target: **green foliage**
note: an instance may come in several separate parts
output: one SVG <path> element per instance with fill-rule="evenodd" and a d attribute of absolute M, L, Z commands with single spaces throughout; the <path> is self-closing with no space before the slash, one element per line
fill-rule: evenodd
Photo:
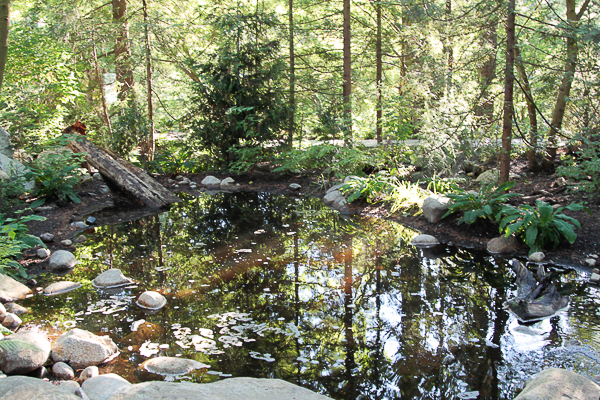
<path fill-rule="evenodd" d="M 147 163 L 146 168 L 153 172 L 175 175 L 183 173 L 192 173 L 205 171 L 210 167 L 210 160 L 205 156 L 196 154 L 192 148 L 185 143 L 168 141 L 157 147 L 153 161 Z"/>
<path fill-rule="evenodd" d="M 557 174 L 565 177 L 571 179 L 578 181 L 581 189 L 587 192 L 596 193 L 600 192 L 600 142 L 584 138 L 580 149 L 577 153 L 577 157 L 564 158 L 564 164 L 557 169 Z"/>
<path fill-rule="evenodd" d="M 41 154 L 33 163 L 30 170 L 24 177 L 28 180 L 35 180 L 36 186 L 33 191 L 33 195 L 40 198 L 33 206 L 38 206 L 44 203 L 48 199 L 53 199 L 57 198 L 67 202 L 69 200 L 79 204 L 80 200 L 73 191 L 74 186 L 79 182 L 80 166 L 85 159 L 83 153 L 74 153 L 62 148 L 52 148 Z"/>
<path fill-rule="evenodd" d="M 455 181 L 445 178 L 440 178 L 435 175 L 431 178 L 423 179 L 427 183 L 426 190 L 433 192 L 435 194 L 445 194 L 458 191 L 459 189 Z"/>
<path fill-rule="evenodd" d="M 579 221 L 561 212 L 566 209 L 572 211 L 579 211 L 587 209 L 576 203 L 572 203 L 565 207 L 559 207 L 555 210 L 547 203 L 537 199 L 535 208 L 529 205 L 523 205 L 518 208 L 505 206 L 502 211 L 503 216 L 500 222 L 500 232 L 504 232 L 507 237 L 513 234 L 516 234 L 524 239 L 525 243 L 530 247 L 530 253 L 537 252 L 551 244 L 555 249 L 559 244 L 563 236 L 571 245 L 575 241 L 577 236 L 574 231 L 575 226 L 580 228 Z"/>
<path fill-rule="evenodd" d="M 517 197 L 522 195 L 515 193 L 507 193 L 515 185 L 515 181 L 509 181 L 497 187 L 493 184 L 481 187 L 477 193 L 470 192 L 460 189 L 457 192 L 446 195 L 453 201 L 449 205 L 449 209 L 443 217 L 445 217 L 456 212 L 462 211 L 463 213 L 458 222 L 459 225 L 463 223 L 472 224 L 478 219 L 487 219 L 494 222 L 498 222 L 502 215 L 503 204 L 512 198 Z"/>
<path fill-rule="evenodd" d="M 148 136 L 150 131 L 149 126 L 149 122 L 145 114 L 144 108 L 139 106 L 135 99 L 130 98 L 122 103 L 118 103 L 112 108 L 115 115 L 112 126 L 113 130 L 112 135 L 109 139 L 108 146 L 119 155 L 126 156 Z"/>
<path fill-rule="evenodd" d="M 267 151 L 262 147 L 258 146 L 256 147 L 236 147 L 231 150 L 234 155 L 234 162 L 230 163 L 229 170 L 233 172 L 240 173 L 244 173 L 248 171 L 253 168 L 256 164 L 266 159 L 267 155 Z"/>
<path fill-rule="evenodd" d="M 21 258 L 23 250 L 38 245 L 46 247 L 44 243 L 39 238 L 27 233 L 27 229 L 26 222 L 33 221 L 42 221 L 46 218 L 35 215 L 25 216 L 18 219 L 10 218 L 5 218 L 4 214 L 0 214 L 0 273 L 12 276 L 14 278 L 26 278 L 27 275 L 22 265 L 15 260 Z"/>

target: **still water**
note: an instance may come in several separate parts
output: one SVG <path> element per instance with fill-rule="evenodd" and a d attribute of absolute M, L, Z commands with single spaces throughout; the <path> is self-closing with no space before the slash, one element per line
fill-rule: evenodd
<path fill-rule="evenodd" d="M 45 285 L 61 279 L 82 282 L 83 288 L 57 297 L 36 296 L 27 300 L 34 313 L 24 318 L 57 335 L 72 327 L 110 335 L 122 354 L 102 370 L 119 374 L 132 382 L 161 379 L 206 382 L 240 376 L 281 378 L 337 399 L 512 399 L 522 383 L 544 368 L 557 365 L 591 376 L 600 374 L 599 342 L 598 288 L 588 284 L 585 272 L 565 271 L 556 280 L 560 290 L 571 294 L 571 306 L 552 318 L 530 325 L 522 325 L 502 307 L 505 300 L 517 294 L 506 260 L 454 248 L 419 250 L 407 244 L 416 232 L 390 221 L 360 217 L 344 217 L 313 198 L 292 198 L 262 193 L 224 193 L 187 198 L 168 212 L 132 222 L 98 228 L 75 253 L 81 263 L 66 277 L 48 275 L 38 280 Z M 210 366 L 186 375 L 162 377 L 143 370 L 139 364 L 150 358 L 163 355 L 194 359 Z M 119 268 L 136 283 L 120 291 L 108 293 L 91 288 L 91 280 L 108 268 Z M 135 305 L 135 298 L 146 289 L 164 293 L 169 303 L 159 311 L 149 315 Z"/>

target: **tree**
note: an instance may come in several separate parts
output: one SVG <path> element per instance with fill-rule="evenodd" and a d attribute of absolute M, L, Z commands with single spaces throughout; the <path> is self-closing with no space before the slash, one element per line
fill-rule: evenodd
<path fill-rule="evenodd" d="M 115 27 L 115 39 L 114 50 L 116 77 L 117 81 L 120 85 L 118 96 L 121 101 L 126 100 L 133 88 L 134 84 L 134 77 L 131 58 L 131 49 L 129 39 L 129 24 L 127 16 L 127 0 L 112 0 L 113 20 Z"/>
<path fill-rule="evenodd" d="M 352 141 L 352 105 L 351 101 L 352 89 L 352 71 L 351 48 L 351 10 L 350 6 L 351 0 L 344 0 L 343 5 L 343 108 L 343 120 L 344 140 L 347 145 Z"/>
<path fill-rule="evenodd" d="M 1 0 L 0 3 L 0 92 L 1 92 L 7 58 L 8 52 L 8 42 L 10 19 L 10 0 Z"/>
<path fill-rule="evenodd" d="M 509 0 L 507 4 L 508 8 L 506 31 L 506 58 L 505 75 L 504 98 L 503 120 L 502 143 L 502 150 L 500 170 L 500 181 L 505 182 L 509 180 L 510 167 L 512 144 L 512 121 L 514 113 L 513 95 L 514 81 L 514 57 L 515 35 L 515 0 Z"/>

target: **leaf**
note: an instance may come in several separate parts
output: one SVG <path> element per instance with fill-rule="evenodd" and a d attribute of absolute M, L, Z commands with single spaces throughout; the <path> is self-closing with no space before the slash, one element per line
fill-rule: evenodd
<path fill-rule="evenodd" d="M 564 221 L 560 220 L 556 220 L 555 223 L 561 233 L 567 240 L 570 244 L 574 243 L 577 237 L 575 233 L 572 225 Z"/>
<path fill-rule="evenodd" d="M 536 224 L 532 224 L 526 229 L 525 236 L 525 240 L 526 244 L 530 247 L 532 247 L 536 244 L 536 240 L 538 236 L 538 227 Z"/>
<path fill-rule="evenodd" d="M 44 197 L 36 199 L 34 202 L 33 201 L 30 205 L 31 208 L 34 208 L 42 206 L 46 202 L 46 198 Z"/>

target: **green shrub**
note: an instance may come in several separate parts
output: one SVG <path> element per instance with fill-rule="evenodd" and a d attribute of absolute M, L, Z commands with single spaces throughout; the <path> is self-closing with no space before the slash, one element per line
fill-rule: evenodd
<path fill-rule="evenodd" d="M 18 219 L 10 218 L 5 218 L 4 214 L 0 214 L 0 273 L 11 276 L 16 279 L 19 278 L 26 278 L 27 275 L 22 265 L 15 260 L 22 258 L 22 251 L 28 248 L 38 245 L 46 247 L 40 239 L 27 233 L 27 228 L 25 223 L 33 220 L 42 221 L 46 218 L 35 215 L 25 216 Z"/>
<path fill-rule="evenodd" d="M 154 160 L 150 161 L 146 164 L 146 168 L 152 172 L 156 172 L 162 174 L 170 174 L 175 175 L 183 173 L 188 173 L 201 172 L 209 169 L 210 165 L 209 155 L 207 153 L 205 156 L 196 154 L 193 148 L 184 143 L 178 142 L 166 142 L 158 147 L 155 153 Z"/>
<path fill-rule="evenodd" d="M 567 178 L 577 180 L 580 184 L 581 189 L 587 192 L 594 193 L 600 191 L 600 143 L 583 138 L 581 148 L 578 152 L 578 157 L 564 160 L 565 164 L 561 166 L 557 169 L 557 174 Z"/>
<path fill-rule="evenodd" d="M 462 211 L 463 213 L 458 222 L 459 225 L 463 223 L 472 224 L 478 219 L 487 219 L 493 222 L 498 222 L 502 215 L 503 204 L 512 198 L 521 196 L 520 194 L 507 192 L 515 185 L 515 181 L 509 181 L 496 188 L 494 184 L 481 187 L 477 193 L 470 192 L 460 189 L 455 193 L 446 194 L 453 202 L 449 205 L 449 209 L 443 217 L 445 217 L 456 212 Z"/>

